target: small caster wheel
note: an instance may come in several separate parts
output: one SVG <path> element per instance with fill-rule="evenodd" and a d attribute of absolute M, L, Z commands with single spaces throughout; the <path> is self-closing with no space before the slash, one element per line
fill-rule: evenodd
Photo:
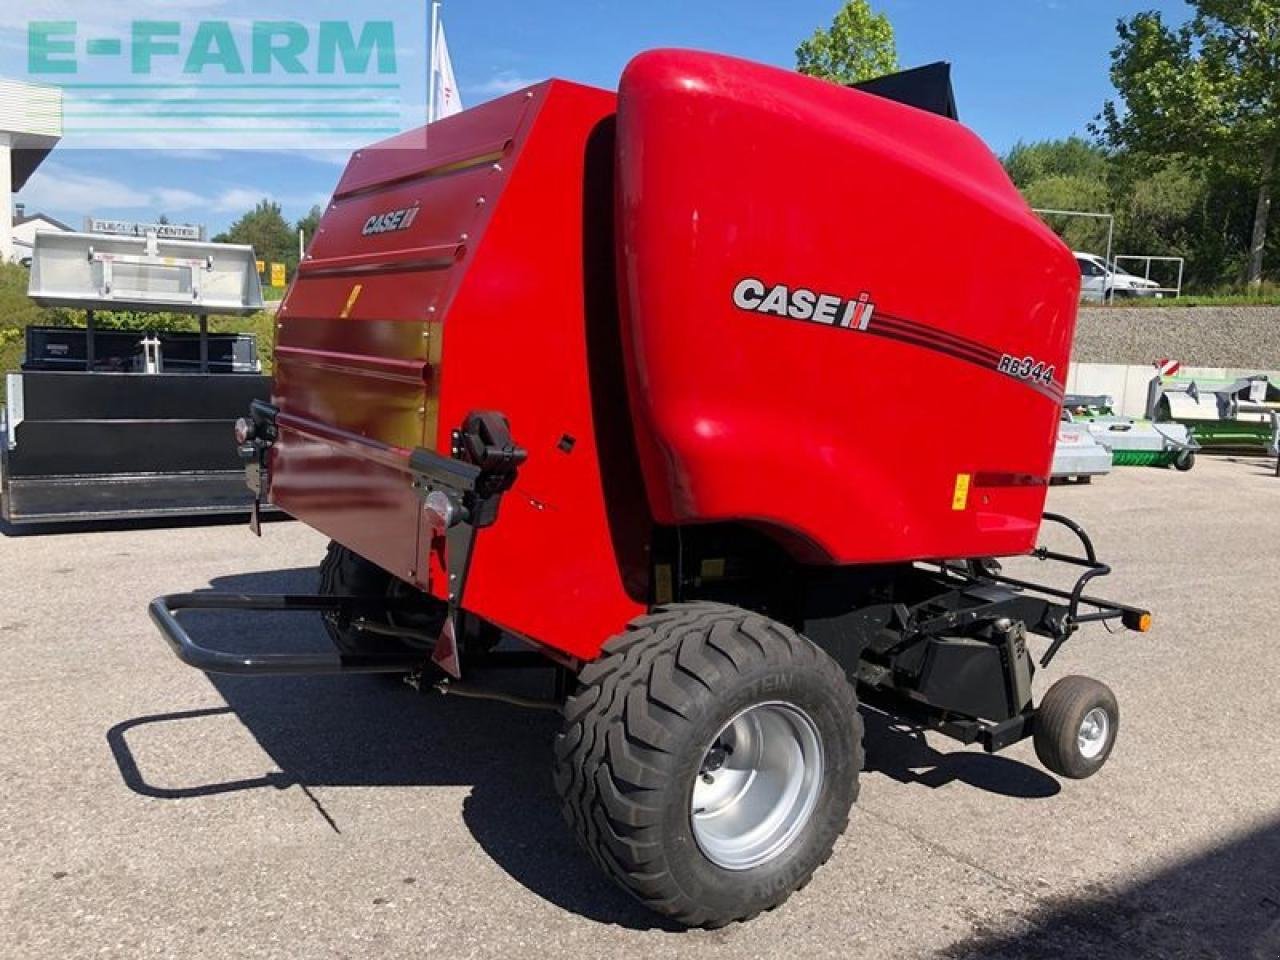
<path fill-rule="evenodd" d="M 1185 472 L 1190 470 L 1194 467 L 1196 460 L 1195 453 L 1191 451 L 1182 451 L 1177 457 L 1174 462 L 1174 466 L 1178 471 Z"/>
<path fill-rule="evenodd" d="M 1098 681 L 1084 676 L 1068 676 L 1056 682 L 1043 697 L 1035 717 L 1033 738 L 1037 755 L 1043 765 L 1057 775 L 1072 779 L 1084 779 L 1096 773 L 1108 759 L 1114 745 L 1119 723 L 1119 713 L 1116 699 L 1110 688 Z"/>

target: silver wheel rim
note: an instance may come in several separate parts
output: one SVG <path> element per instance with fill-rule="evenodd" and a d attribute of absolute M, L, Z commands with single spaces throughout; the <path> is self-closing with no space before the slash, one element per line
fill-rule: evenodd
<path fill-rule="evenodd" d="M 717 866 L 730 870 L 749 870 L 781 854 L 804 828 L 817 803 L 823 779 L 824 762 L 820 737 L 815 723 L 807 714 L 790 704 L 770 702 L 747 708 L 729 721 L 708 746 L 692 792 L 691 819 L 694 837 L 704 855 Z"/>
<path fill-rule="evenodd" d="M 1096 707 L 1087 712 L 1077 733 L 1077 746 L 1080 753 L 1085 759 L 1095 759 L 1103 750 L 1108 740 L 1110 729 L 1110 717 L 1102 707 Z"/>

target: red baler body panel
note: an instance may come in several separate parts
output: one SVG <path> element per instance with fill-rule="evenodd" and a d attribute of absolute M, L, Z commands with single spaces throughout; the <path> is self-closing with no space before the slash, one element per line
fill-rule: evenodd
<path fill-rule="evenodd" d="M 432 536 L 408 463 L 414 447 L 450 454 L 451 432 L 473 411 L 500 411 L 528 456 L 494 526 L 480 530 L 466 587 L 465 608 L 509 630 L 587 660 L 650 600 L 651 525 L 738 521 L 766 529 L 802 561 L 847 564 L 1019 553 L 1030 549 L 1040 521 L 1075 313 L 1079 277 L 1071 254 L 1034 218 L 983 144 L 956 123 L 816 80 L 719 56 L 668 51 L 640 56 L 627 70 L 618 95 L 555 80 L 472 109 L 416 133 L 355 154 L 279 315 L 275 398 L 280 433 L 271 453 L 271 498 L 283 509 L 404 579 L 444 598 L 443 540 Z M 847 327 L 804 319 L 804 297 L 777 313 L 759 310 L 778 285 L 846 302 L 865 294 L 875 309 Z M 1003 354 L 1027 360 L 1028 379 L 996 369 Z"/>
<path fill-rule="evenodd" d="M 513 489 L 503 497 L 500 520 L 478 538 L 466 590 L 466 607 L 501 626 L 582 657 L 593 657 L 607 636 L 643 610 L 649 588 L 642 543 L 648 519 L 639 482 L 606 485 L 602 474 L 626 458 L 611 453 L 610 438 L 630 437 L 623 375 L 597 341 L 612 338 L 619 358 L 610 209 L 615 98 L 611 93 L 553 80 L 429 126 L 426 151 L 384 143 L 356 154 L 344 175 L 303 267 L 280 312 L 275 399 L 281 436 L 273 448 L 271 496 L 283 509 L 406 580 L 444 598 L 448 588 L 409 472 L 409 453 L 418 446 L 449 454 L 452 432 L 472 410 L 497 410 L 508 416 L 514 438 L 530 452 Z M 416 209 L 408 226 L 366 235 L 369 219 Z M 605 200 L 602 219 L 587 206 L 589 186 Z M 610 419 L 608 431 L 597 431 L 596 416 Z M 631 488 L 631 502 L 611 504 Z"/>
<path fill-rule="evenodd" d="M 1030 211 L 986 146 L 959 123 L 853 90 L 741 60 L 681 51 L 644 53 L 627 68 L 619 90 L 620 273 L 637 437 L 651 506 L 659 523 L 750 521 L 774 531 L 805 559 L 842 564 L 1021 553 L 1031 549 L 1040 523 L 1076 313 L 1079 273 L 1070 252 Z M 839 299 L 836 325 L 736 307 L 734 289 L 747 278 Z M 866 331 L 837 326 L 845 302 L 867 294 L 874 308 Z M 1027 380 L 997 370 L 1004 354 L 1032 359 Z"/>

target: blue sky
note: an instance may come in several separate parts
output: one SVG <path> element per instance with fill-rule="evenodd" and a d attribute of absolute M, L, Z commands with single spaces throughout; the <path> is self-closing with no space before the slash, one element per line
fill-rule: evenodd
<path fill-rule="evenodd" d="M 1081 133 L 1111 92 L 1107 71 L 1117 17 L 1143 9 L 1158 8 L 1172 21 L 1184 20 L 1189 8 L 1179 0 L 877 0 L 894 24 L 903 66 L 950 60 L 961 118 L 1000 153 L 1016 142 Z M 464 104 L 468 106 L 553 75 L 611 88 L 626 61 L 638 51 L 659 46 L 683 46 L 714 50 L 791 67 L 795 45 L 819 25 L 827 24 L 841 0 L 576 0 L 448 0 L 443 18 Z M 145 220 L 166 212 L 172 219 L 207 223 L 215 233 L 263 196 L 278 200 L 293 219 L 327 198 L 340 175 L 343 157 L 338 153 L 59 149 L 16 199 L 77 226 L 87 214 Z"/>

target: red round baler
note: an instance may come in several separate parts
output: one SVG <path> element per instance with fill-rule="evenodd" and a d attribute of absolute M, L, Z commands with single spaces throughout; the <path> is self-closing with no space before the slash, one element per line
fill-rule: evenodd
<path fill-rule="evenodd" d="M 279 312 L 275 390 L 237 428 L 250 482 L 259 496 L 332 538 L 316 596 L 181 594 L 156 599 L 150 612 L 179 657 L 202 670 L 247 674 L 389 672 L 450 692 L 561 710 L 554 768 L 567 819 L 597 863 L 642 901 L 685 924 L 716 926 L 778 905 L 828 857 L 857 793 L 863 704 L 994 751 L 1032 735 L 1041 761 L 1063 777 L 1091 776 L 1108 758 L 1119 722 L 1114 696 L 1100 682 L 1068 676 L 1033 703 L 1034 638 L 1044 638 L 1043 667 L 1082 623 L 1107 620 L 1146 630 L 1146 611 L 1085 594 L 1087 583 L 1108 572 L 1083 529 L 1043 511 L 1075 319 L 1080 276 L 1071 253 L 1029 209 L 988 149 L 952 117 L 897 101 L 909 82 L 853 89 L 732 58 L 688 51 L 651 51 L 628 65 L 616 94 L 553 79 L 355 153 Z M 194 640 L 176 614 L 188 608 L 320 611 L 335 653 L 238 655 Z M 1023 554 L 1078 567 L 1075 584 L 1063 589 L 1006 577 L 995 557 Z M 554 684 L 544 701 L 503 690 L 503 668 L 549 666 Z M 973 408 L 1001 413 L 953 431 L 939 416 L 937 397 L 962 391 Z M 1035 547 L 1043 519 L 1063 525 L 1081 544 L 1076 554 Z"/>

